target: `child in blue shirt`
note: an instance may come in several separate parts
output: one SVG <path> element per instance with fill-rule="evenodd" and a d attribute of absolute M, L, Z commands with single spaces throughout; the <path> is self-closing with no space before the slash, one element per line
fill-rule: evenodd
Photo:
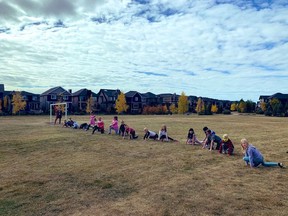
<path fill-rule="evenodd" d="M 249 164 L 251 168 L 257 167 L 261 164 L 266 167 L 271 167 L 278 166 L 281 168 L 283 168 L 284 167 L 282 163 L 276 162 L 266 162 L 265 163 L 264 158 L 258 149 L 251 144 L 248 143 L 247 138 L 246 140 L 245 138 L 241 140 L 241 146 L 245 153 L 245 155 L 243 159 L 246 163 L 247 167 Z"/>

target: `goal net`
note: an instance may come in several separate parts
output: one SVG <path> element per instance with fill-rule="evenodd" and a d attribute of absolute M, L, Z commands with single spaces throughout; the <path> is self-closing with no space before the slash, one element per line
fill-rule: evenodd
<path fill-rule="evenodd" d="M 55 108 L 61 107 L 62 111 L 65 112 L 65 120 L 67 120 L 67 103 L 56 103 L 54 104 L 50 104 L 50 124 L 54 123 L 53 122 L 53 114 L 54 114 L 56 110 Z"/>

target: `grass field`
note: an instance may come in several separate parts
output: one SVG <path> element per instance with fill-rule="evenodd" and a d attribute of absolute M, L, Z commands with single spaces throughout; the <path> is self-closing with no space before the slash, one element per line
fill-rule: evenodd
<path fill-rule="evenodd" d="M 260 150 L 268 161 L 280 161 L 288 166 L 288 118 L 279 118 L 259 116 L 237 115 L 226 116 L 222 115 L 207 116 L 189 115 L 173 115 L 171 116 L 120 116 L 119 120 L 123 120 L 135 129 L 140 136 L 138 140 L 124 140 L 114 134 L 98 134 L 91 135 L 91 131 L 76 130 L 49 125 L 49 116 L 28 116 L 0 117 L 0 215 L 127 215 L 154 215 L 158 216 L 183 215 L 288 215 L 288 180 L 287 169 L 273 168 L 262 168 L 249 169 L 242 160 L 242 154 L 239 143 L 241 138 L 246 138 Z M 198 138 L 203 139 L 204 135 L 202 129 L 206 125 L 221 136 L 225 133 L 229 134 L 235 145 L 235 156 L 230 157 L 214 151 L 210 152 L 198 146 L 185 145 L 188 128 L 193 127 Z M 157 131 L 164 122 L 168 127 L 168 134 L 181 142 L 166 143 L 150 141 L 143 141 L 143 130 L 145 126 L 152 130 Z M 71 116 L 80 123 L 88 122 L 89 116 Z M 103 116 L 106 128 L 114 116 Z"/>

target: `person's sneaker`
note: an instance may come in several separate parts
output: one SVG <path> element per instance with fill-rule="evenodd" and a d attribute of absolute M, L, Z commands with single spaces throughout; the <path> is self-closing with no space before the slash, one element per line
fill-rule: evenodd
<path fill-rule="evenodd" d="M 284 167 L 283 163 L 278 163 L 278 165 L 280 168 L 284 168 Z"/>

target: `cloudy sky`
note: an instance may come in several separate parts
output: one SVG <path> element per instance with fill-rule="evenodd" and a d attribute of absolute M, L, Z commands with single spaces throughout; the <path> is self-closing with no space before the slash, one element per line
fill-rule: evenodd
<path fill-rule="evenodd" d="M 5 84 L 5 90 L 21 90 L 36 93 L 41 93 L 52 87 L 59 86 L 76 91 L 82 88 L 88 88 L 97 93 L 101 88 L 118 89 L 124 92 L 134 90 L 144 93 L 150 91 L 154 93 L 173 93 L 200 96 L 221 99 L 240 100 L 240 99 L 257 101 L 260 95 L 270 95 L 277 92 L 288 93 L 288 0 L 126 0 L 0 0 L 0 83 Z"/>

